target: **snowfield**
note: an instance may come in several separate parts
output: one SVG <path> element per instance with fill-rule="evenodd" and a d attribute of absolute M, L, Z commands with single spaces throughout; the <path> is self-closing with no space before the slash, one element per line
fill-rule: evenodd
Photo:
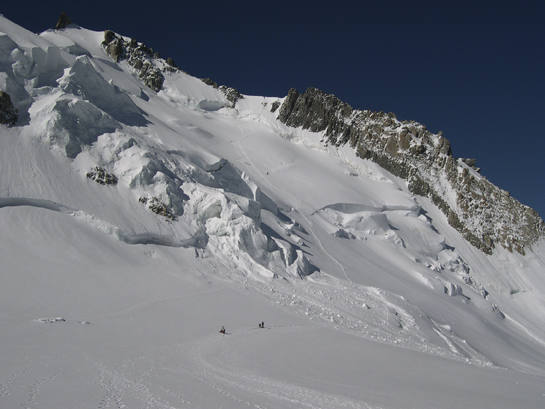
<path fill-rule="evenodd" d="M 126 60 L 115 63 L 101 44 L 105 34 L 73 26 L 36 35 L 0 16 L 0 89 L 8 92 L 20 115 L 17 127 L 0 127 L 0 408 L 271 408 L 544 408 L 545 400 L 545 241 L 540 241 L 523 256 L 498 247 L 490 257 L 467 243 L 430 200 L 410 194 L 405 182 L 346 148 L 324 145 L 323 135 L 284 126 L 270 109 L 283 98 L 244 96 L 233 105 L 223 92 L 180 70 L 165 71 L 163 88 L 158 93 L 147 87 Z M 98 168 L 117 183 L 98 184 L 87 173 Z M 217 332 L 223 324 L 227 334 Z"/>

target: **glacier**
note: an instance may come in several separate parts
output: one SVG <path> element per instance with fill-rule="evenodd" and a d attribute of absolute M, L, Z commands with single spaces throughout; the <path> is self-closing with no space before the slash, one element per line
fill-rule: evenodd
<path fill-rule="evenodd" d="M 278 120 L 278 109 L 286 98 L 243 95 L 230 88 L 207 83 L 180 70 L 128 37 L 74 26 L 35 34 L 0 16 L 0 89 L 9 94 L 19 117 L 15 126 L 0 125 L 0 257 L 0 407 L 51 408 L 241 408 L 539 408 L 545 406 L 545 241 L 541 237 L 522 254 L 497 245 L 489 255 L 467 241 L 431 199 L 411 192 L 406 181 L 368 159 L 362 159 L 351 146 L 327 143 L 326 132 L 290 126 Z M 99 169 L 115 183 L 99 183 L 88 174 Z M 165 79 L 159 88 L 145 76 L 150 72 Z M 112 34 L 122 47 L 109 53 Z M 144 52 L 123 56 L 130 47 Z M 222 324 L 227 328 L 227 335 L 217 333 Z"/>

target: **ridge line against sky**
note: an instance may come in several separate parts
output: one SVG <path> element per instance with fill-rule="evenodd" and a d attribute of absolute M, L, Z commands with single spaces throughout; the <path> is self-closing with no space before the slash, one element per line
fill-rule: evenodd
<path fill-rule="evenodd" d="M 322 8 L 304 3 L 285 5 L 277 3 L 259 7 L 250 2 L 191 4 L 175 4 L 154 8 L 139 7 L 133 2 L 96 2 L 80 5 L 65 1 L 43 3 L 31 1 L 19 4 L 10 3 L 2 6 L 3 16 L 36 33 L 53 27 L 60 11 L 66 11 L 73 21 L 86 28 L 98 30 L 110 29 L 144 42 L 165 57 L 173 57 L 178 66 L 192 75 L 211 78 L 220 83 L 235 87 L 247 94 L 283 97 L 292 86 L 302 91 L 310 85 L 332 93 L 356 108 L 394 112 L 399 119 L 414 120 L 424 124 L 433 132 L 441 130 L 451 142 L 455 157 L 475 157 L 485 176 L 498 186 L 511 192 L 514 197 L 545 215 L 545 195 L 543 187 L 545 140 L 541 124 L 545 108 L 545 41 L 544 5 L 539 2 L 524 2 L 516 5 L 499 3 L 459 3 L 443 7 L 426 2 L 408 5 L 403 2 L 393 2 L 387 6 L 342 2 Z"/>

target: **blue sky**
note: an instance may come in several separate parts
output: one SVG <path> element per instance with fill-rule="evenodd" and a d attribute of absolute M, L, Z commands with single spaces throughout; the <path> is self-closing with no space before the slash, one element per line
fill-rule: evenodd
<path fill-rule="evenodd" d="M 160 2 L 152 3 L 95 1 L 80 5 L 73 1 L 43 2 L 9 2 L 0 9 L 6 17 L 35 32 L 53 27 L 60 12 L 64 10 L 78 25 L 97 30 L 110 29 L 144 42 L 166 57 L 171 56 L 180 67 L 191 74 L 235 87 L 245 94 L 284 96 L 291 86 L 302 90 L 311 85 L 335 94 L 355 107 L 394 112 L 399 119 L 414 119 L 424 124 L 432 131 L 442 130 L 451 142 L 455 156 L 475 158 L 487 178 L 545 216 L 545 132 L 542 124 L 545 119 L 545 8 L 540 2 L 503 3 L 499 2 L 389 2 L 385 5 L 338 1 L 320 7 L 318 2 Z"/>

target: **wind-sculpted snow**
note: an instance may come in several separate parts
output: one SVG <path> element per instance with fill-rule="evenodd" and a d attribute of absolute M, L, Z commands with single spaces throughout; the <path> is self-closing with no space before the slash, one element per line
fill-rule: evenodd
<path fill-rule="evenodd" d="M 67 213 L 73 210 L 63 205 L 50 200 L 42 199 L 26 198 L 8 197 L 6 198 L 0 198 L 0 208 L 9 207 L 26 206 L 30 206 L 58 212 Z"/>
<path fill-rule="evenodd" d="M 106 222 L 100 220 L 84 212 L 66 206 L 56 202 L 44 199 L 22 198 L 13 197 L 11 198 L 0 198 L 0 208 L 10 207 L 29 206 L 61 213 L 72 216 L 105 233 L 111 234 L 119 240 L 127 244 L 135 245 L 139 244 L 148 245 L 146 244 L 170 247 L 199 248 L 199 249 L 206 248 L 208 238 L 206 233 L 202 231 L 198 231 L 191 237 L 187 239 L 176 239 L 169 236 L 152 233 L 134 233 L 126 232 Z"/>
<path fill-rule="evenodd" d="M 128 244 L 147 244 L 172 247 L 182 247 L 186 248 L 191 247 L 202 249 L 206 248 L 208 238 L 205 232 L 199 232 L 189 239 L 181 240 L 176 240 L 169 237 L 151 233 L 129 234 L 118 230 L 117 235 L 120 240 Z"/>
<path fill-rule="evenodd" d="M 214 186 L 223 188 L 232 193 L 249 198 L 254 198 L 253 192 L 247 182 L 242 179 L 241 172 L 234 167 L 229 161 L 222 159 L 216 163 L 209 165 L 206 170 L 213 176 Z"/>
<path fill-rule="evenodd" d="M 236 262 L 232 267 L 254 278 L 285 276 L 303 277 L 317 271 L 317 267 L 310 263 L 306 255 L 293 244 L 278 235 L 272 230 L 262 225 L 261 220 L 261 207 L 257 201 L 232 193 L 224 192 L 223 189 L 204 188 L 196 184 L 187 184 L 187 193 L 191 199 L 187 203 L 187 214 L 196 218 L 199 225 L 203 227 L 209 237 L 207 249 L 231 266 L 235 257 Z"/>
<path fill-rule="evenodd" d="M 87 56 L 79 56 L 63 77 L 58 80 L 59 87 L 67 93 L 78 96 L 86 100 L 108 114 L 116 120 L 126 125 L 133 126 L 145 126 L 148 122 L 144 116 L 144 112 L 130 99 L 128 95 L 120 90 L 116 85 L 108 83 L 96 70 L 91 59 Z"/>
<path fill-rule="evenodd" d="M 203 100 L 199 102 L 198 107 L 206 111 L 216 111 L 220 109 L 225 107 L 225 104 L 221 102 L 217 101 L 215 101 Z"/>
<path fill-rule="evenodd" d="M 441 278 L 437 275 L 432 279 L 427 277 L 427 274 L 414 269 L 410 274 L 419 282 L 432 289 L 438 285 L 444 288 L 445 293 L 452 296 L 463 295 L 463 287 L 467 286 L 475 289 L 475 285 L 470 278 L 470 269 L 466 262 L 458 255 L 455 249 L 447 244 L 426 215 L 420 206 L 386 206 L 376 207 L 351 203 L 336 203 L 320 209 L 315 213 L 328 223 L 330 231 L 334 231 L 335 237 L 346 239 L 369 240 L 383 240 L 391 243 L 397 248 L 397 252 L 404 255 L 412 262 L 438 273 L 447 272 L 453 275 L 453 278 Z M 410 236 L 404 232 L 412 232 Z M 449 281 L 454 278 L 457 282 Z"/>
<path fill-rule="evenodd" d="M 415 213 L 421 212 L 421 207 L 415 204 L 414 206 L 388 205 L 384 205 L 377 207 L 364 204 L 352 203 L 337 203 L 324 206 L 321 210 L 327 209 L 329 208 L 340 212 L 347 213 L 355 213 L 363 211 L 373 211 L 377 212 L 394 211 L 405 211 Z"/>
<path fill-rule="evenodd" d="M 31 76 L 29 72 L 33 64 L 32 64 L 28 55 L 24 53 L 10 37 L 4 33 L 0 33 L 0 70 L 2 74 L 0 76 L 0 89 L 10 95 L 12 104 L 17 111 L 19 119 L 19 123 L 23 124 L 28 122 L 28 108 L 33 101 L 24 86 L 25 77 Z"/>
<path fill-rule="evenodd" d="M 113 132 L 119 125 L 111 116 L 87 101 L 67 96 L 64 98 L 58 99 L 52 108 L 52 114 L 51 119 L 47 125 L 48 130 L 47 134 L 48 138 L 52 143 L 64 148 L 67 156 L 73 158 L 79 154 L 85 146 L 88 146 L 97 141 L 97 137 L 105 133 Z"/>

